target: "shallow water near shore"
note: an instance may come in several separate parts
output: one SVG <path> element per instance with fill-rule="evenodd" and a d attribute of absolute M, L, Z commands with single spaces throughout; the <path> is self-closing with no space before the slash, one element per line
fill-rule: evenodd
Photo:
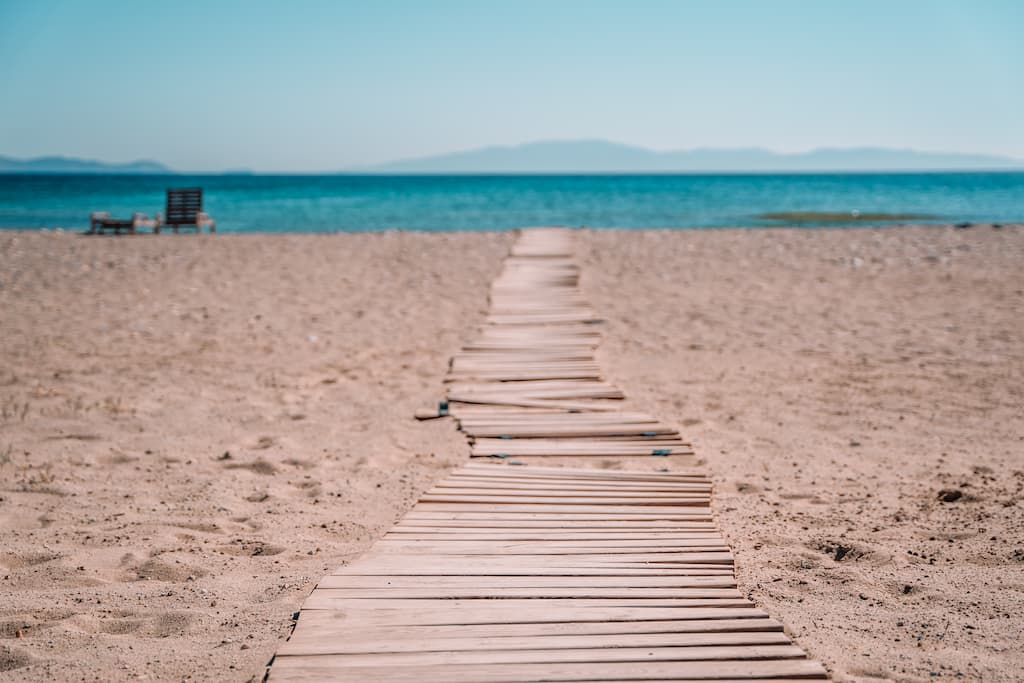
<path fill-rule="evenodd" d="M 204 187 L 207 210 L 216 218 L 220 232 L 310 233 L 409 230 L 438 232 L 503 230 L 529 225 L 561 225 L 603 228 L 665 228 L 766 227 L 789 224 L 811 227 L 973 222 L 1024 222 L 1024 172 L 986 173 L 793 174 L 717 175 L 478 175 L 472 176 L 236 175 L 0 175 L 0 229 L 86 228 L 91 211 L 109 211 L 113 216 L 128 217 L 137 210 L 152 215 L 162 210 L 166 187 Z"/>

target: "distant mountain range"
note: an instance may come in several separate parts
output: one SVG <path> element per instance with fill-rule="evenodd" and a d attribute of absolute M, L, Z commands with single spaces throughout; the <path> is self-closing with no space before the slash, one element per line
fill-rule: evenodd
<path fill-rule="evenodd" d="M 552 173 L 566 172 L 589 173 L 642 172 L 758 172 L 964 170 L 989 170 L 1024 169 L 1024 160 L 991 155 L 927 152 L 904 149 L 874 148 L 824 148 L 801 153 L 785 154 L 758 148 L 717 149 L 711 148 L 661 152 L 602 140 L 536 142 L 515 146 L 496 146 L 437 156 L 397 161 L 357 170 L 374 173 Z"/>
<path fill-rule="evenodd" d="M 81 174 L 161 174 L 174 173 L 169 168 L 155 161 L 143 160 L 125 163 L 108 163 L 99 161 L 57 156 L 42 157 L 30 159 L 18 159 L 0 156 L 0 173 Z"/>
<path fill-rule="evenodd" d="M 601 140 L 543 141 L 513 146 L 495 146 L 448 154 L 391 162 L 374 166 L 344 169 L 342 173 L 398 174 L 549 173 L 600 173 L 801 172 L 834 171 L 840 172 L 982 170 L 1024 170 L 1024 160 L 992 155 L 916 151 L 909 149 L 873 148 L 823 148 L 801 153 L 785 154 L 759 148 L 704 148 L 663 152 Z M 171 174 L 177 172 L 160 163 L 148 160 L 120 163 L 56 156 L 22 159 L 0 156 L 0 173 L 79 174 Z M 252 174 L 247 169 L 222 172 L 228 174 Z"/>

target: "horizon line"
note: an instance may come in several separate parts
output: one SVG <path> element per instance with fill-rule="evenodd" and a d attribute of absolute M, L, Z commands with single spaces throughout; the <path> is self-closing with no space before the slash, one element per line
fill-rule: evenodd
<path fill-rule="evenodd" d="M 167 170 L 158 172 L 136 171 L 56 171 L 50 170 L 28 171 L 11 171 L 0 169 L 0 176 L 128 176 L 147 177 L 202 176 L 218 177 L 231 176 L 243 177 L 320 176 L 381 177 L 515 177 L 656 176 L 740 176 L 763 175 L 902 175 L 925 174 L 1011 174 L 1024 173 L 1024 160 L 1019 167 L 899 168 L 863 169 L 780 169 L 656 170 L 613 170 L 591 171 L 583 170 L 505 171 L 397 171 L 364 169 L 360 170 L 285 171 L 269 170 L 256 171 L 242 170 L 215 171 Z"/>

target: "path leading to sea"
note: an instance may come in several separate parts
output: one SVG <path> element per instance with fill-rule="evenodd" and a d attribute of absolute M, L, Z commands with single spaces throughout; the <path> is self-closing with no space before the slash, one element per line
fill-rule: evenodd
<path fill-rule="evenodd" d="M 622 393 L 604 379 L 594 354 L 600 339 L 596 316 L 581 295 L 570 230 L 524 230 L 491 290 L 491 311 L 479 336 L 451 360 L 446 401 L 418 418 L 453 416 L 472 441 L 472 459 L 422 496 L 414 508 L 363 557 L 324 578 L 303 605 L 293 634 L 277 653 L 270 669 L 270 680 L 453 682 L 598 681 L 783 681 L 827 678 L 824 668 L 791 642 L 780 624 L 741 595 L 735 582 L 733 558 L 711 515 L 711 482 L 694 461 L 692 450 L 675 429 L 646 414 L 619 410 Z M 622 462 L 658 458 L 658 469 L 619 469 Z"/>

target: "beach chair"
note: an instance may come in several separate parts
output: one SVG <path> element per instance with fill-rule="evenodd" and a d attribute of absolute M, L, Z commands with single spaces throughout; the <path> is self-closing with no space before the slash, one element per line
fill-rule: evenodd
<path fill-rule="evenodd" d="M 108 212 L 93 212 L 90 216 L 90 230 L 85 234 L 104 234 L 109 231 L 117 235 L 124 234 L 136 234 L 146 228 L 156 231 L 159 224 L 159 219 L 150 219 L 146 214 L 137 212 L 133 214 L 131 219 L 112 218 Z"/>
<path fill-rule="evenodd" d="M 199 188 L 167 189 L 166 210 L 163 216 L 158 216 L 158 222 L 153 231 L 158 234 L 163 227 L 171 227 L 176 234 L 181 227 L 194 229 L 198 235 L 205 226 L 212 234 L 216 229 L 216 222 L 203 209 L 203 190 Z"/>

